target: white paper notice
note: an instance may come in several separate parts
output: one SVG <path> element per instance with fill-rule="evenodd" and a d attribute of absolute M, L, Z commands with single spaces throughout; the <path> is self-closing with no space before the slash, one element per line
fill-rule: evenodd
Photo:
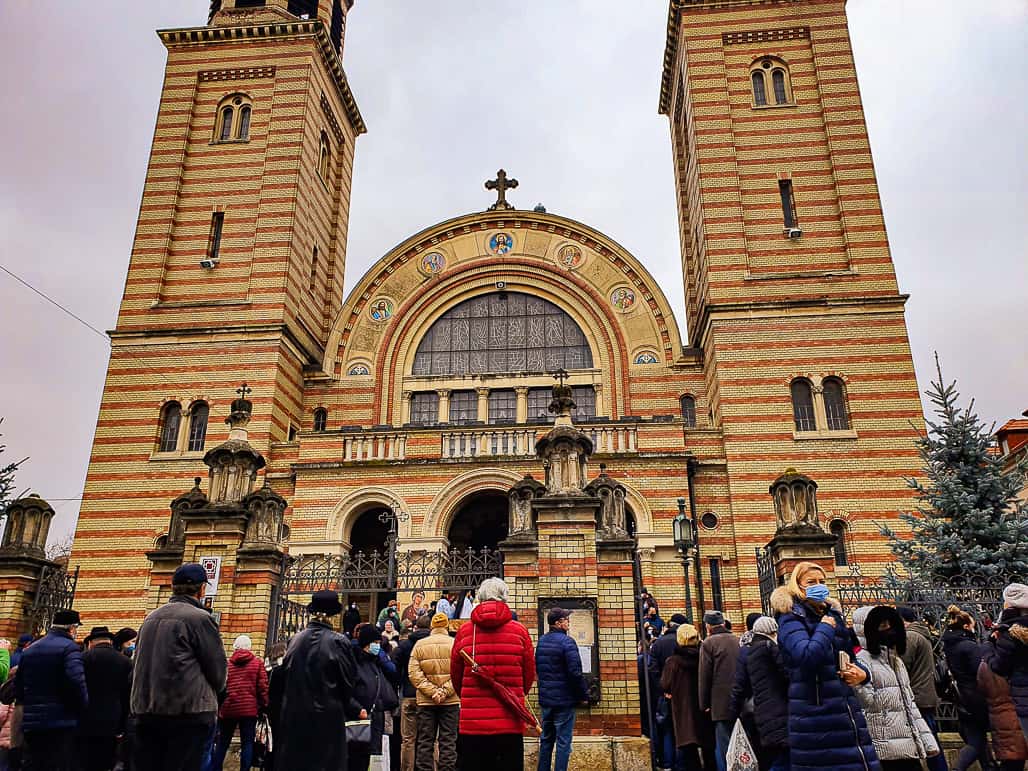
<path fill-rule="evenodd" d="M 592 655 L 591 653 L 592 649 L 591 646 L 580 646 L 578 648 L 582 664 L 582 668 L 583 674 L 591 674 Z"/>

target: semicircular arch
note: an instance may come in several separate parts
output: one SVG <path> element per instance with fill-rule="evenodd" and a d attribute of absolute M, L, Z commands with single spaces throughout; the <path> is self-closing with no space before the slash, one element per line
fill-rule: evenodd
<path fill-rule="evenodd" d="M 398 504 L 401 511 L 410 511 L 404 499 L 393 491 L 383 487 L 372 486 L 359 489 L 349 494 L 338 502 L 329 516 L 326 526 L 325 539 L 328 542 L 340 541 L 348 546 L 352 541 L 351 537 L 353 525 L 361 515 L 374 505 L 390 508 Z M 411 519 L 398 523 L 399 538 L 409 537 L 411 533 Z"/>
<path fill-rule="evenodd" d="M 512 486 L 523 477 L 513 471 L 493 467 L 471 470 L 451 480 L 436 494 L 422 525 L 422 536 L 428 538 L 446 538 L 455 514 L 465 499 L 470 495 L 478 492 L 490 490 L 501 491 L 506 494 Z"/>

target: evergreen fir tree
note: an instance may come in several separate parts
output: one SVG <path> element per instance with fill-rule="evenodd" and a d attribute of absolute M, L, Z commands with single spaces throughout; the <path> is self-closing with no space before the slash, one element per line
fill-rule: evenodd
<path fill-rule="evenodd" d="M 916 491 L 918 503 L 916 512 L 900 514 L 900 519 L 910 527 L 910 536 L 900 535 L 888 526 L 879 525 L 899 563 L 914 577 L 952 578 L 960 574 L 976 573 L 991 576 L 1028 574 L 1028 505 L 1018 503 L 1017 497 L 1025 479 L 1023 466 L 1003 475 L 1001 458 L 990 452 L 993 428 L 984 426 L 974 411 L 974 401 L 961 410 L 955 382 L 945 385 L 936 356 L 937 379 L 926 393 L 934 406 L 935 421 L 927 420 L 928 433 L 916 440 L 924 466 L 924 477 L 906 480 L 909 487 Z"/>
<path fill-rule="evenodd" d="M 6 519 L 6 509 L 12 498 L 15 485 L 14 477 L 18 468 L 24 460 L 15 462 L 0 467 L 0 524 Z M 0 443 L 0 456 L 5 451 L 6 446 Z M 0 424 L 1 426 L 4 418 L 0 418 Z"/>

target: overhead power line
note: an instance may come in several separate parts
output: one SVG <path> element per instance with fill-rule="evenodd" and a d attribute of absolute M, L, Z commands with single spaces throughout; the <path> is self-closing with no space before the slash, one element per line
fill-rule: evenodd
<path fill-rule="evenodd" d="M 60 303 L 38 289 L 0 263 L 0 270 L 7 274 L 25 287 L 51 304 L 93 332 L 101 337 L 110 345 L 110 340 L 107 334 L 92 325 Z"/>

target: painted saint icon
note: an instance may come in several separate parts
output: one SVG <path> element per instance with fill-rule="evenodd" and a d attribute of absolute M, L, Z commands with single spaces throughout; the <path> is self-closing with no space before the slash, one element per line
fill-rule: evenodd
<path fill-rule="evenodd" d="M 393 309 L 392 302 L 385 298 L 379 298 L 373 302 L 369 311 L 369 315 L 372 320 L 381 322 L 390 319 L 393 313 Z"/>
<path fill-rule="evenodd" d="M 612 292 L 610 297 L 612 305 L 616 308 L 624 312 L 632 308 L 636 301 L 636 296 L 633 290 L 627 287 L 619 287 Z"/>
<path fill-rule="evenodd" d="M 429 275 L 434 275 L 443 271 L 446 265 L 445 257 L 440 252 L 430 252 L 422 257 L 421 264 L 421 268 L 423 272 Z"/>
<path fill-rule="evenodd" d="M 658 363 L 658 359 L 654 353 L 647 351 L 638 354 L 635 359 L 635 364 L 653 364 Z"/>
<path fill-rule="evenodd" d="M 573 244 L 567 244 L 559 249 L 557 255 L 557 260 L 559 264 L 568 269 L 574 269 L 580 266 L 583 261 L 583 254 L 580 248 Z"/>
<path fill-rule="evenodd" d="M 348 370 L 348 375 L 355 376 L 365 376 L 370 374 L 369 368 L 363 364 L 355 364 Z"/>
<path fill-rule="evenodd" d="M 504 255 L 510 252 L 513 246 L 513 239 L 508 233 L 500 232 L 492 235 L 488 241 L 489 249 L 494 255 Z"/>

